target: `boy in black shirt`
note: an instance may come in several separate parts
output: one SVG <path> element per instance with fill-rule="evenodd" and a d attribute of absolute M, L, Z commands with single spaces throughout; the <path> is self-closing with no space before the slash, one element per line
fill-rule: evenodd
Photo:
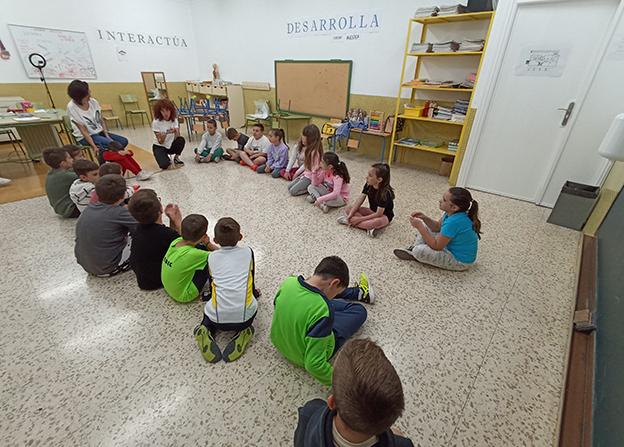
<path fill-rule="evenodd" d="M 132 233 L 132 242 L 130 258 L 131 265 L 136 275 L 139 287 L 144 290 L 154 290 L 163 287 L 161 279 L 161 271 L 162 261 L 172 241 L 180 237 L 179 233 L 181 226 L 182 217 L 178 205 L 169 204 L 164 208 L 164 212 L 170 219 L 170 228 L 163 225 L 162 219 L 163 209 L 159 199 L 154 190 L 148 189 L 141 189 L 132 196 L 128 205 L 128 209 L 131 215 L 140 223 Z"/>
<path fill-rule="evenodd" d="M 249 139 L 249 137 L 244 134 L 240 133 L 234 128 L 229 128 L 227 131 L 227 136 L 229 140 L 236 141 L 239 146 L 235 149 L 226 149 L 226 154 L 221 157 L 224 159 L 229 160 L 238 159 L 238 151 L 243 150 L 245 146 Z"/>

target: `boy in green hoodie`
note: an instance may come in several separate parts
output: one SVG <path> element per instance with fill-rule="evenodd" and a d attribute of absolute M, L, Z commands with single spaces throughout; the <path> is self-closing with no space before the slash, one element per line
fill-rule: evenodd
<path fill-rule="evenodd" d="M 48 148 L 43 151 L 44 162 L 52 168 L 47 175 L 45 183 L 45 188 L 48 199 L 56 214 L 66 218 L 76 218 L 81 214 L 72 200 L 69 193 L 70 188 L 74 181 L 78 179 L 72 168 L 73 164 L 73 160 L 68 152 L 64 147 L 59 148 Z"/>

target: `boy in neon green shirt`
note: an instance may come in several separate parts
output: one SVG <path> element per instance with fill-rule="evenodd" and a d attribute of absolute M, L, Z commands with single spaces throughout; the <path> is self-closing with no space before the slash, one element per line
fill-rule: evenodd
<path fill-rule="evenodd" d="M 182 220 L 181 229 L 182 237 L 174 240 L 171 244 L 163 260 L 161 272 L 162 282 L 165 289 L 174 300 L 181 302 L 189 302 L 197 298 L 202 299 L 201 292 L 208 279 L 207 257 L 210 252 L 220 249 L 210 242 L 210 237 L 206 234 L 208 227 L 208 221 L 204 216 L 197 214 L 191 214 Z"/>

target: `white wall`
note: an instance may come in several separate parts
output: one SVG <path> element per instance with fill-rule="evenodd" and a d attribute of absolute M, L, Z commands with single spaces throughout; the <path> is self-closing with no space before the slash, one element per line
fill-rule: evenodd
<path fill-rule="evenodd" d="M 409 20 L 418 7 L 436 4 L 430 0 L 396 0 L 383 2 L 378 0 L 361 0 L 357 2 L 318 0 L 312 2 L 277 0 L 240 0 L 235 2 L 218 0 L 193 0 L 192 4 L 194 28 L 198 48 L 200 76 L 202 80 L 212 80 L 212 63 L 218 63 L 221 78 L 237 83 L 244 81 L 267 82 L 274 86 L 274 61 L 286 59 L 305 60 L 323 60 L 334 59 L 353 60 L 351 93 L 397 97 Z M 287 23 L 312 17 L 360 13 L 375 10 L 380 11 L 380 33 L 357 33 L 360 37 L 354 41 L 334 42 L 330 36 L 317 36 L 293 38 L 287 36 Z M 225 32 L 215 31 L 218 26 L 227 28 Z"/>
<path fill-rule="evenodd" d="M 10 60 L 0 60 L 0 82 L 7 83 L 41 82 L 27 77 L 7 24 L 31 26 L 85 32 L 93 59 L 98 79 L 90 82 L 142 82 L 140 71 L 163 71 L 168 82 L 196 79 L 199 73 L 190 2 L 183 0 L 53 0 L 8 1 L 2 1 L 2 9 L 0 13 L 0 38 L 11 54 Z M 119 32 L 142 33 L 146 35 L 184 38 L 187 47 L 168 46 L 148 45 L 127 42 L 128 37 L 124 36 L 125 42 L 104 40 L 99 39 L 98 29 Z M 119 62 L 116 51 L 117 45 L 123 45 L 128 54 L 128 61 Z M 67 82 L 67 80 L 50 80 L 49 82 Z"/>

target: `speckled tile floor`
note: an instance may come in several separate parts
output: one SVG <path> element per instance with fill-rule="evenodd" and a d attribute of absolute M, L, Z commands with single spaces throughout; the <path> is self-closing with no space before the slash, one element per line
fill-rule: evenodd
<path fill-rule="evenodd" d="M 364 270 L 376 289 L 377 303 L 369 307 L 369 318 L 356 337 L 370 337 L 381 345 L 401 375 L 406 395 L 406 411 L 396 424 L 419 446 L 552 446 L 555 438 L 572 309 L 579 233 L 545 223 L 549 210 L 526 203 L 477 192 L 484 232 L 477 263 L 467 272 L 448 272 L 395 258 L 391 249 L 410 245 L 416 235 L 407 218 L 416 208 L 438 217 L 437 201 L 449 184 L 433 171 L 397 164 L 392 169 L 392 182 L 397 194 L 394 222 L 376 239 L 336 223 L 340 210 L 325 215 L 301 197 L 289 197 L 284 180 L 259 175 L 232 162 L 196 166 L 192 161 L 192 150 L 200 140 L 197 135 L 184 151 L 185 168 L 160 173 L 141 185 L 157 190 L 164 203 L 179 203 L 183 213 L 204 213 L 210 222 L 210 234 L 220 216 L 233 216 L 241 225 L 245 243 L 254 248 L 257 262 L 257 283 L 262 289 L 255 335 L 243 356 L 235 363 L 206 364 L 191 333 L 203 316 L 200 304 L 178 305 L 163 292 L 140 292 L 132 272 L 108 279 L 90 277 L 76 264 L 73 251 L 75 221 L 57 219 L 44 196 L 0 206 L 1 246 L 5 261 L 0 269 L 0 446 L 121 446 L 150 445 L 245 446 L 291 445 L 298 407 L 314 397 L 325 398 L 331 393 L 300 368 L 287 362 L 273 347 L 269 337 L 273 296 L 287 275 L 310 274 L 323 256 L 338 253 L 349 265 L 352 278 Z M 355 153 L 341 153 L 350 170 L 354 194 L 361 189 L 368 167 L 378 159 Z M 137 146 L 151 151 L 151 131 L 146 127 L 122 132 Z"/>

